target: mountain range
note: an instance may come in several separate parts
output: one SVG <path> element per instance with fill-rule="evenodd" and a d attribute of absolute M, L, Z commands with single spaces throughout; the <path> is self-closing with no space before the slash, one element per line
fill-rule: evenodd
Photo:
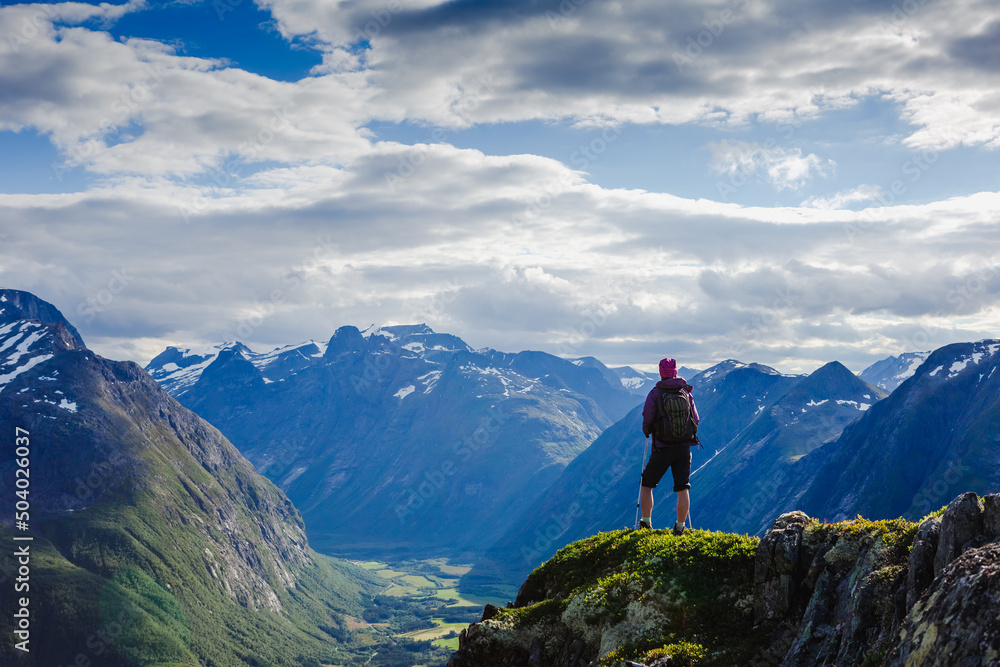
<path fill-rule="evenodd" d="M 838 440 L 801 459 L 801 473 L 792 480 L 803 490 L 796 504 L 817 516 L 836 518 L 852 516 L 916 518 L 939 508 L 958 492 L 972 491 L 983 496 L 1000 488 L 1000 353 L 1000 340 L 986 340 L 977 342 L 950 344 L 936 350 L 885 400 L 874 405 L 863 418 L 849 426 Z"/>
<path fill-rule="evenodd" d="M 326 550 L 354 533 L 354 553 L 420 554 L 447 542 L 449 556 L 462 555 L 477 562 L 463 584 L 514 583 L 567 542 L 632 523 L 645 442 L 641 434 L 641 402 L 655 378 L 629 367 L 609 368 L 593 357 L 565 360 L 538 352 L 511 354 L 471 349 L 458 338 L 417 326 L 358 329 L 344 326 L 327 344 L 309 343 L 258 355 L 237 342 L 198 355 L 171 347 L 146 367 L 175 397 L 219 426 L 253 463 L 301 506 L 314 541 Z M 893 388 L 906 394 L 909 381 L 924 374 L 931 353 L 909 353 L 878 362 L 857 375 L 834 361 L 805 376 L 783 374 L 764 365 L 728 360 L 689 376 L 703 421 L 698 433 L 705 449 L 693 449 L 692 519 L 705 528 L 760 534 L 778 512 L 799 507 L 831 519 L 850 516 L 856 504 L 839 486 L 829 488 L 840 499 L 834 508 L 822 495 L 832 474 L 838 443 L 851 423 L 868 424 L 885 413 L 875 409 Z M 358 444 L 384 423 L 404 424 L 409 437 L 401 446 L 369 445 L 377 464 L 357 455 Z M 671 522 L 673 495 L 667 486 L 656 514 L 661 522 Z M 465 434 L 478 431 L 470 419 L 479 421 L 482 447 L 474 450 Z M 391 539 L 373 535 L 371 526 L 393 526 Z M 272 435 L 292 431 L 305 437 L 293 444 Z M 365 495 L 375 489 L 381 505 L 371 509 Z M 893 401 L 895 420 L 911 404 Z M 348 508 L 353 497 L 359 506 L 331 516 L 330 507 Z M 876 468 L 875 481 L 889 473 Z M 969 488 L 986 493 L 988 485 Z"/>
<path fill-rule="evenodd" d="M 343 649 L 346 614 L 358 615 L 378 585 L 366 571 L 316 553 L 309 547 L 301 517 L 284 493 L 260 475 L 216 429 L 174 400 L 137 364 L 107 360 L 88 350 L 77 332 L 54 307 L 25 292 L 0 289 L 0 430 L 11 440 L 0 455 L 0 491 L 6 508 L 19 508 L 0 517 L 2 539 L 22 550 L 16 567 L 4 556 L 5 589 L 18 573 L 20 597 L 3 594 L 0 653 L 24 665 L 100 664 L 105 665 L 312 665 L 351 658 Z M 23 606 L 30 610 L 30 627 L 23 636 L 13 634 L 14 613 Z M 27 641 L 27 653 L 14 647 L 18 641 Z"/>
<path fill-rule="evenodd" d="M 534 502 L 572 459 L 633 406 L 637 399 L 612 371 L 593 359 L 570 361 L 541 352 L 504 353 L 489 349 L 474 350 L 455 336 L 435 332 L 425 325 L 338 329 L 327 343 L 307 343 L 258 354 L 238 342 L 199 352 L 169 347 L 145 367 L 175 398 L 219 428 L 261 472 L 286 492 L 302 513 L 313 544 L 326 553 L 404 557 L 481 552 L 510 526 L 520 511 Z"/>

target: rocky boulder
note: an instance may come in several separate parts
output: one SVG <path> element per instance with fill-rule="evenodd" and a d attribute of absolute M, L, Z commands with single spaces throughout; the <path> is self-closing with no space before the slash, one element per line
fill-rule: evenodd
<path fill-rule="evenodd" d="M 907 590 L 907 596 L 906 601 L 907 609 L 912 608 L 918 598 L 930 585 L 934 578 L 934 563 L 939 540 L 941 517 L 928 517 L 919 524 L 912 546 L 908 561 Z"/>
<path fill-rule="evenodd" d="M 785 617 L 793 604 L 801 577 L 800 569 L 802 560 L 800 556 L 803 532 L 807 526 L 815 521 L 803 513 L 795 511 L 781 515 L 761 541 L 757 550 L 754 579 L 755 591 L 755 618 L 757 622 Z"/>
<path fill-rule="evenodd" d="M 976 538 L 983 536 L 984 525 L 983 516 L 983 509 L 976 494 L 971 492 L 962 494 L 951 501 L 941 519 L 939 542 L 934 561 L 934 575 L 939 575 L 949 563 L 969 548 L 976 545 Z"/>
<path fill-rule="evenodd" d="M 889 656 L 888 665 L 920 665 L 924 667 L 979 666 L 996 665 L 1000 660 L 1000 624 L 996 621 L 1000 606 L 1000 543 L 992 543 L 983 547 L 971 549 L 949 564 L 934 581 L 927 593 L 915 604 L 901 630 L 898 643 Z"/>

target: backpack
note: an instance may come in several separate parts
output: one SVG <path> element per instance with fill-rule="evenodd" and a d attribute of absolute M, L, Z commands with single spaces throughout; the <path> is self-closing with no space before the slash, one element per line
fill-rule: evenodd
<path fill-rule="evenodd" d="M 665 445 L 698 444 L 697 433 L 697 425 L 693 418 L 693 412 L 690 400 L 686 392 L 682 388 L 661 390 L 656 406 L 656 412 L 652 426 L 652 433 L 658 442 Z"/>

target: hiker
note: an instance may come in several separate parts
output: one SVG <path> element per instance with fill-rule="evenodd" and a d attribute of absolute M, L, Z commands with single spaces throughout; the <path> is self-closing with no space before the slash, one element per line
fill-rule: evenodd
<path fill-rule="evenodd" d="M 646 437 L 652 436 L 652 450 L 648 461 L 642 473 L 640 495 L 642 517 L 639 528 L 651 529 L 651 514 L 653 506 L 653 491 L 669 467 L 672 473 L 677 500 L 677 520 L 673 528 L 674 535 L 682 535 L 690 505 L 689 490 L 692 455 L 690 447 L 699 444 L 696 433 L 699 418 L 691 392 L 693 387 L 687 384 L 685 379 L 677 376 L 677 365 L 675 359 L 666 358 L 659 361 L 659 372 L 661 379 L 649 393 L 646 399 L 643 411 L 643 432 Z M 661 398 L 665 392 L 685 399 L 691 408 L 689 412 L 684 404 L 680 403 L 680 410 L 671 410 L 672 415 L 682 414 L 682 420 L 675 420 L 673 435 L 664 435 L 663 427 L 653 428 L 661 416 Z M 682 421 L 687 422 L 689 417 L 691 423 L 678 423 Z"/>

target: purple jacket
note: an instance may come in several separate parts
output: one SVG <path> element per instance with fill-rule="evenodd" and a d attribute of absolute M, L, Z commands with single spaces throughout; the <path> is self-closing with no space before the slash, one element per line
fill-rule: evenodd
<path fill-rule="evenodd" d="M 656 407 L 662 390 L 682 388 L 687 393 L 692 409 L 693 417 L 696 424 L 701 423 L 692 394 L 693 387 L 687 384 L 686 380 L 680 377 L 670 378 L 671 379 L 660 380 L 647 396 L 643 410 L 643 425 L 642 429 L 645 436 L 649 436 L 652 432 L 652 426 L 656 413 Z M 668 446 L 661 443 L 653 436 L 652 441 L 653 448 Z"/>

